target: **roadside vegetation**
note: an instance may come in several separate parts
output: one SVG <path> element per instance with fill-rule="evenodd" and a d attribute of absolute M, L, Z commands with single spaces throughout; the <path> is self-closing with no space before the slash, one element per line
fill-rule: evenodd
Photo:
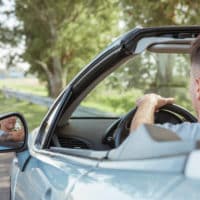
<path fill-rule="evenodd" d="M 1 11 L 0 32 L 1 34 L 0 41 L 2 48 L 8 48 L 24 49 L 21 51 L 13 51 L 8 53 L 4 62 L 6 67 L 19 65 L 24 62 L 29 63 L 28 73 L 36 75 L 38 79 L 42 80 L 45 84 L 48 95 L 52 97 L 56 97 L 67 83 L 68 84 L 72 77 L 109 44 L 115 40 L 119 35 L 126 32 L 135 27 L 145 27 L 171 25 L 184 25 L 199 24 L 199 19 L 198 2 L 185 0 L 180 1 L 162 0 L 154 0 L 150 1 L 142 0 L 126 0 L 122 1 L 116 0 L 109 0 L 105 1 L 95 0 L 75 1 L 61 0 L 57 1 L 51 0 L 37 0 L 33 1 L 21 0 L 12 0 L 8 1 L 0 1 Z M 164 71 L 165 75 L 169 75 L 168 71 Z M 16 23 L 7 23 L 12 20 Z M 142 70 L 148 70 L 144 66 Z"/>
<path fill-rule="evenodd" d="M 15 90 L 23 92 L 32 93 L 41 96 L 47 96 L 48 94 L 47 90 L 45 86 L 45 84 L 41 83 L 35 78 L 7 78 L 5 79 L 0 79 L 0 89 L 4 87 Z"/>
<path fill-rule="evenodd" d="M 143 94 L 141 90 L 136 89 L 132 89 L 128 91 L 119 92 L 119 90 L 114 90 L 112 89 L 110 90 L 103 85 L 103 87 L 100 87 L 95 90 L 83 101 L 82 105 L 87 107 L 94 108 L 99 110 L 104 111 L 108 113 L 112 113 L 116 115 L 122 115 L 134 107 L 136 100 Z"/>
<path fill-rule="evenodd" d="M 24 115 L 25 119 L 27 120 L 29 132 L 38 126 L 39 126 L 40 123 L 48 109 L 42 106 L 31 104 L 29 102 L 23 101 L 19 101 L 13 98 L 8 98 L 10 99 L 5 98 L 0 92 L 0 112 L 1 114 L 11 112 L 19 112 Z"/>
<path fill-rule="evenodd" d="M 113 86 L 109 80 L 113 78 L 112 74 L 111 77 L 102 82 L 98 87 L 85 98 L 81 105 L 87 107 L 93 108 L 104 112 L 111 113 L 115 115 L 122 115 L 134 107 L 136 100 L 140 97 L 145 93 L 144 89 L 132 88 L 124 88 L 117 85 Z M 35 105 L 25 101 L 20 101 L 13 98 L 6 99 L 0 92 L 0 112 L 2 113 L 15 111 L 20 112 L 24 115 L 28 122 L 29 130 L 31 130 L 36 127 L 40 124 L 43 117 L 47 111 L 47 108 L 43 106 Z M 44 86 L 35 79 L 0 79 L 0 89 L 5 86 L 6 82 L 6 87 L 18 91 L 30 93 L 36 95 L 43 96 L 47 96 L 47 92 Z M 174 88 L 172 92 L 174 92 L 174 96 L 176 100 L 176 104 L 180 105 L 184 107 L 194 113 L 192 109 L 191 103 L 188 95 L 187 88 L 178 89 L 178 90 Z M 115 80 L 115 84 L 119 84 L 117 80 Z"/>
<path fill-rule="evenodd" d="M 0 43 L 3 48 L 12 49 L 12 48 L 23 49 L 23 51 L 16 51 L 9 52 L 3 62 L 7 69 L 18 66 L 24 62 L 31 66 L 26 73 L 35 75 L 38 79 L 0 79 L 0 88 L 5 87 L 42 96 L 49 96 L 55 98 L 74 76 L 79 71 L 93 58 L 118 36 L 137 26 L 150 27 L 148 26 L 182 25 L 199 24 L 199 19 L 198 2 L 191 1 L 151 0 L 153 1 L 137 0 L 132 1 L 128 0 L 121 1 L 117 0 L 100 1 L 100 0 L 73 1 L 61 0 L 59 2 L 51 0 L 37 0 L 33 1 L 21 0 L 12 0 L 10 1 L 0 1 L 1 10 L 0 33 L 1 31 Z M 187 56 L 177 56 L 174 58 L 169 55 L 165 57 L 150 55 L 145 55 L 138 58 L 134 63 L 130 63 L 122 69 L 112 75 L 104 85 L 89 96 L 82 104 L 82 105 L 117 114 L 122 114 L 126 112 L 131 108 L 135 106 L 136 99 L 145 93 L 154 92 L 166 96 L 172 96 L 176 98 L 176 103 L 190 110 L 191 106 L 187 92 L 188 82 L 187 78 L 189 73 L 188 66 L 189 64 Z M 29 123 L 31 129 L 37 126 L 47 109 L 44 107 L 30 104 L 25 102 L 19 102 L 13 99 L 6 99 L 1 95 L 0 101 L 2 112 L 13 111 L 15 110 L 24 113 Z M 11 25 L 9 20 L 17 22 Z"/>

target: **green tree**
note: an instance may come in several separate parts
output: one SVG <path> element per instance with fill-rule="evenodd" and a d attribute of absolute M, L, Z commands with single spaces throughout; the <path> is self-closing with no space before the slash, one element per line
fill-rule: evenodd
<path fill-rule="evenodd" d="M 83 1 L 77 0 L 73 1 L 65 0 L 60 0 L 59 2 L 52 0 L 37 0 L 33 1 L 29 0 L 15 0 L 15 13 L 18 19 L 22 24 L 22 30 L 21 32 L 25 39 L 26 48 L 22 58 L 31 65 L 30 72 L 37 74 L 40 79 L 47 81 L 48 87 L 49 95 L 53 97 L 57 96 L 63 87 L 80 68 L 86 64 L 89 60 L 94 55 L 116 36 L 118 19 L 117 4 L 115 1 L 95 1 L 87 0 Z"/>
<path fill-rule="evenodd" d="M 136 26 L 150 27 L 153 26 L 176 25 L 187 25 L 198 24 L 199 20 L 200 13 L 199 9 L 195 9 L 198 7 L 198 1 L 179 0 L 125 0 L 120 3 L 123 13 L 123 17 L 127 30 Z M 177 65 L 174 64 L 175 60 L 172 61 L 172 58 L 169 54 L 167 60 L 163 57 L 158 56 L 155 58 L 157 68 L 152 69 L 154 71 L 156 70 L 156 74 L 155 71 L 153 76 L 146 76 L 147 71 L 151 71 L 151 65 L 147 64 L 144 66 L 142 62 L 138 62 L 138 65 L 140 65 L 139 73 L 134 73 L 134 79 L 138 75 L 138 79 L 144 76 L 149 77 L 144 79 L 143 80 L 143 85 L 145 84 L 146 91 L 153 90 L 162 94 L 169 95 L 173 95 L 175 92 L 169 89 L 172 85 L 180 87 L 181 85 L 175 83 L 174 75 L 172 72 Z M 188 84 L 186 78 L 182 83 L 182 87 L 184 87 Z M 183 65 L 186 75 L 188 70 L 187 65 Z M 166 63 L 162 63 L 163 59 L 165 59 Z M 146 55 L 146 59 L 148 58 Z M 132 79 L 129 80 L 132 81 Z"/>
<path fill-rule="evenodd" d="M 9 53 L 3 58 L 1 54 L 1 59 L 7 60 L 7 63 L 8 65 L 12 63 L 12 62 L 18 55 L 17 51 L 14 50 L 14 47 L 18 46 L 21 40 L 21 32 L 20 34 L 21 28 L 21 24 L 17 21 L 15 16 L 14 13 L 14 2 L 9 1 L 9 2 L 4 0 L 0 0 L 0 47 L 2 51 L 10 49 L 9 50 L 11 51 L 6 51 Z M 15 52 L 15 54 L 12 53 Z"/>
<path fill-rule="evenodd" d="M 200 16 L 200 12 L 198 8 L 199 3 L 198 1 L 182 0 L 158 0 L 160 1 L 154 0 L 123 0 L 121 3 L 121 7 L 123 11 L 123 16 L 126 22 L 128 28 L 133 27 L 137 25 L 141 25 L 146 27 L 149 26 L 153 26 L 174 25 L 187 25 L 198 24 Z"/>

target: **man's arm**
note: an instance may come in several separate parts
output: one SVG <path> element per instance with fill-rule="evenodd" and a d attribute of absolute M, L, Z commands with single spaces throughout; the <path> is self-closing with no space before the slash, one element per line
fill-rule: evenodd
<path fill-rule="evenodd" d="M 18 130 L 16 131 L 4 132 L 0 137 L 0 141 L 13 142 L 19 142 L 24 140 L 24 131 L 22 130 Z"/>
<path fill-rule="evenodd" d="M 149 94 L 145 95 L 137 101 L 137 110 L 132 120 L 130 129 L 130 133 L 139 127 L 140 125 L 145 124 L 153 124 L 154 122 L 154 115 L 155 111 L 159 109 L 161 107 L 167 104 L 170 104 L 174 102 L 174 98 L 166 98 L 159 96 L 161 95 L 153 94 Z"/>
<path fill-rule="evenodd" d="M 15 142 L 19 142 L 24 140 L 24 131 L 22 130 L 18 130 L 16 131 L 10 131 L 9 134 L 9 140 Z"/>

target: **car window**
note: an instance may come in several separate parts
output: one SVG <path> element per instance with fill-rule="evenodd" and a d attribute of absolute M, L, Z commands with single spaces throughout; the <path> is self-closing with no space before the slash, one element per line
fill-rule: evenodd
<path fill-rule="evenodd" d="M 75 117 L 115 117 L 123 115 L 136 105 L 136 100 L 144 94 L 154 92 L 166 97 L 170 96 L 175 97 L 177 104 L 181 105 L 190 110 L 192 109 L 189 99 L 188 87 L 189 81 L 189 56 L 185 54 L 180 54 L 154 53 L 147 51 L 140 55 L 130 59 L 129 61 L 123 64 L 115 71 L 107 77 L 95 88 L 88 95 L 81 103 L 72 116 Z"/>

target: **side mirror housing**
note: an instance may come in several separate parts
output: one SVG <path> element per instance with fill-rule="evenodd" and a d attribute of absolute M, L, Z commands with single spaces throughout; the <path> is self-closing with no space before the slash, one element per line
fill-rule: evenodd
<path fill-rule="evenodd" d="M 28 129 L 26 121 L 23 116 L 19 113 L 9 113 L 1 115 L 0 116 L 0 153 L 3 152 L 19 152 L 25 150 L 27 147 L 27 143 Z"/>

